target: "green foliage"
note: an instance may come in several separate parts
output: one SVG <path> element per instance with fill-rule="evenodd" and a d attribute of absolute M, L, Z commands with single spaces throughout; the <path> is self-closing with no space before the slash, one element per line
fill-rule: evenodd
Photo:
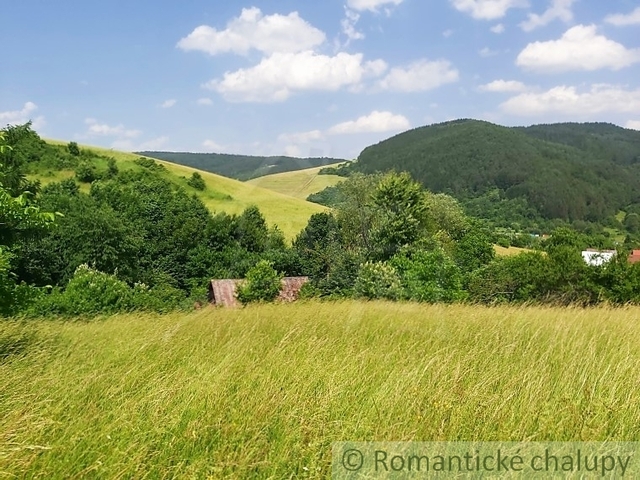
<path fill-rule="evenodd" d="M 109 158 L 107 161 L 107 167 L 106 178 L 113 178 L 117 176 L 119 172 L 118 165 L 117 167 L 116 160 L 113 158 Z"/>
<path fill-rule="evenodd" d="M 325 188 L 319 192 L 309 195 L 306 199 L 307 201 L 315 203 L 329 207 L 334 207 L 338 205 L 344 201 L 344 198 L 342 194 L 342 191 L 337 184 L 336 186 L 329 186 Z"/>
<path fill-rule="evenodd" d="M 265 220 L 258 207 L 254 205 L 247 208 L 243 212 L 237 219 L 237 230 L 236 234 L 241 246 L 250 252 L 263 252 L 267 247 L 269 240 L 269 230 Z"/>
<path fill-rule="evenodd" d="M 16 284 L 15 280 L 15 276 L 11 271 L 11 262 L 13 255 L 9 252 L 0 247 L 0 317 L 5 317 L 15 315 L 27 308 L 39 295 L 39 291 L 25 284 Z"/>
<path fill-rule="evenodd" d="M 77 143 L 75 142 L 69 142 L 67 146 L 67 149 L 71 155 L 76 156 L 80 156 L 80 150 Z"/>
<path fill-rule="evenodd" d="M 140 157 L 134 161 L 138 165 L 144 168 L 154 172 L 162 172 L 166 171 L 166 167 L 163 165 L 158 163 L 151 158 Z"/>
<path fill-rule="evenodd" d="M 425 201 L 425 193 L 421 186 L 412 180 L 407 172 L 399 174 L 389 174 L 382 178 L 376 187 L 372 195 L 372 202 L 378 215 L 372 226 L 371 239 L 371 244 L 375 257 L 381 260 L 390 259 L 400 248 L 414 243 L 424 234 L 432 221 L 428 216 L 429 210 Z"/>
<path fill-rule="evenodd" d="M 119 312 L 131 310 L 133 306 L 133 292 L 129 286 L 112 274 L 107 274 L 94 269 L 85 264 L 78 267 L 64 291 L 55 288 L 51 293 L 40 298 L 28 312 L 34 316 L 58 315 L 69 316 L 93 316 L 101 314 L 113 314 Z"/>
<path fill-rule="evenodd" d="M 86 183 L 91 183 L 96 180 L 100 177 L 98 173 L 97 168 L 91 163 L 87 161 L 83 161 L 83 162 L 79 164 L 75 171 L 75 175 L 77 179 L 81 182 Z"/>
<path fill-rule="evenodd" d="M 400 278 L 394 267 L 383 262 L 368 262 L 361 265 L 354 287 L 354 292 L 355 296 L 369 299 L 385 299 L 396 300 L 402 297 L 402 287 Z"/>
<path fill-rule="evenodd" d="M 470 300 L 485 303 L 497 303 L 511 301 L 522 302 L 540 300 L 549 292 L 547 277 L 549 272 L 548 259 L 542 254 L 538 252 L 531 252 L 507 257 L 499 257 L 489 264 L 473 273 L 468 288 Z"/>
<path fill-rule="evenodd" d="M 540 221 L 559 219 L 566 221 L 582 220 L 602 222 L 624 208 L 639 201 L 636 187 L 640 181 L 637 160 L 640 156 L 640 133 L 605 124 L 563 124 L 531 127 L 527 129 L 509 128 L 473 120 L 458 120 L 412 130 L 365 149 L 353 166 L 355 170 L 364 173 L 385 172 L 393 170 L 407 171 L 430 191 L 451 194 L 467 205 L 473 214 L 500 224 L 517 221 L 525 228 L 539 226 Z M 484 199 L 490 208 L 482 208 L 477 200 L 493 192 L 499 195 L 494 200 Z"/>
<path fill-rule="evenodd" d="M 353 166 L 353 162 L 346 162 L 334 167 L 326 167 L 319 170 L 318 175 L 335 175 L 343 177 L 349 177 L 354 171 Z"/>
<path fill-rule="evenodd" d="M 204 180 L 201 175 L 197 172 L 193 172 L 192 176 L 188 179 L 187 184 L 192 187 L 198 190 L 203 191 L 206 189 L 206 184 Z"/>
<path fill-rule="evenodd" d="M 406 298 L 417 301 L 433 303 L 438 302 L 454 302 L 466 298 L 463 289 L 462 275 L 457 265 L 445 253 L 442 249 L 435 249 L 431 251 L 403 251 L 391 259 L 390 263 L 400 275 Z"/>
<path fill-rule="evenodd" d="M 490 263 L 495 257 L 495 251 L 488 235 L 477 228 L 473 228 L 464 234 L 460 240 L 456 242 L 453 252 L 453 259 L 460 268 L 462 272 L 469 273 Z"/>
<path fill-rule="evenodd" d="M 629 233 L 636 234 L 640 231 L 640 216 L 636 213 L 628 213 L 625 217 L 624 224 L 625 228 Z"/>
<path fill-rule="evenodd" d="M 273 267 L 271 263 L 265 260 L 261 260 L 252 268 L 247 272 L 246 281 L 237 287 L 237 299 L 244 304 L 255 302 L 270 302 L 276 299 L 280 292 L 283 275 L 277 272 Z"/>
<path fill-rule="evenodd" d="M 177 287 L 175 282 L 170 276 L 160 273 L 154 277 L 154 285 L 151 287 L 142 283 L 136 283 L 133 288 L 132 293 L 132 307 L 137 310 L 157 312 L 160 313 L 168 313 L 177 309 L 184 303 L 186 297 L 185 292 Z"/>

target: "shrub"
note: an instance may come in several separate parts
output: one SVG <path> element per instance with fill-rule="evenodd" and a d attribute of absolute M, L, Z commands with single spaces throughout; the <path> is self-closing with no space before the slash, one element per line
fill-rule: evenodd
<path fill-rule="evenodd" d="M 10 270 L 10 264 L 12 255 L 0 248 L 0 316 L 11 316 L 17 314 L 27 308 L 29 304 L 33 303 L 40 293 L 39 289 L 29 286 L 24 283 L 16 284 L 14 276 Z"/>
<path fill-rule="evenodd" d="M 175 280 L 169 275 L 160 271 L 152 276 L 153 286 L 150 287 L 143 283 L 135 283 L 132 294 L 132 307 L 138 310 L 151 311 L 161 313 L 166 313 L 178 309 L 185 302 L 186 296 L 184 291 L 178 288 Z"/>
<path fill-rule="evenodd" d="M 107 165 L 108 163 L 106 176 L 109 178 L 113 178 L 117 176 L 119 172 L 119 170 L 115 159 L 113 158 L 108 158 L 107 163 Z"/>
<path fill-rule="evenodd" d="M 187 184 L 192 187 L 198 190 L 203 191 L 206 189 L 206 184 L 204 180 L 201 175 L 197 172 L 193 172 L 192 176 L 187 180 Z"/>
<path fill-rule="evenodd" d="M 80 155 L 80 150 L 77 143 L 75 142 L 70 142 L 67 146 L 67 148 L 69 152 L 72 156 L 76 156 L 76 157 Z"/>
<path fill-rule="evenodd" d="M 157 172 L 166 171 L 166 166 L 159 164 L 154 160 L 150 158 L 140 157 L 133 162 L 146 169 Z"/>
<path fill-rule="evenodd" d="M 53 314 L 66 315 L 85 315 L 112 314 L 133 309 L 133 292 L 129 286 L 114 275 L 107 274 L 91 268 L 87 264 L 79 265 L 63 293 L 58 289 L 54 289 L 51 294 L 43 296 L 31 310 L 30 314 L 41 315 L 49 315 Z"/>
<path fill-rule="evenodd" d="M 252 268 L 248 271 L 245 282 L 238 286 L 237 293 L 238 300 L 244 304 L 262 301 L 272 301 L 276 299 L 281 289 L 281 281 L 283 276 L 274 269 L 271 262 L 265 260 L 261 260 Z"/>
<path fill-rule="evenodd" d="M 464 299 L 465 295 L 462 285 L 462 275 L 458 266 L 446 255 L 442 249 L 436 249 L 431 251 L 402 252 L 393 257 L 390 263 L 400 274 L 406 297 L 413 300 L 432 303 L 439 302 L 452 302 Z"/>
<path fill-rule="evenodd" d="M 359 273 L 354 286 L 354 294 L 358 297 L 363 297 L 369 299 L 387 299 L 396 300 L 402 296 L 402 287 L 400 278 L 394 267 L 383 262 L 367 262 L 361 266 Z"/>
<path fill-rule="evenodd" d="M 86 183 L 90 183 L 97 179 L 98 179 L 98 174 L 96 169 L 93 165 L 88 162 L 83 162 L 75 169 L 75 174 L 79 181 Z"/>

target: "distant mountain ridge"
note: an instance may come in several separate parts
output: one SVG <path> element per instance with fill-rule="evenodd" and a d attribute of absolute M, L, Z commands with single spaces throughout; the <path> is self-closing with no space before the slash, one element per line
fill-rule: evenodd
<path fill-rule="evenodd" d="M 345 161 L 346 160 L 322 157 L 318 158 L 297 158 L 282 156 L 268 157 L 210 153 L 166 152 L 156 151 L 135 152 L 142 155 L 190 167 L 243 181 L 248 180 L 266 175 L 306 169 L 329 165 Z"/>
<path fill-rule="evenodd" d="M 351 168 L 366 173 L 394 170 L 410 172 L 414 178 L 432 191 L 448 193 L 470 204 L 486 205 L 476 199 L 493 195 L 507 201 L 525 201 L 523 217 L 539 216 L 544 219 L 581 220 L 599 222 L 632 205 L 640 205 L 640 132 L 604 123 L 565 123 L 524 127 L 505 127 L 483 121 L 464 119 L 413 129 L 366 148 Z"/>

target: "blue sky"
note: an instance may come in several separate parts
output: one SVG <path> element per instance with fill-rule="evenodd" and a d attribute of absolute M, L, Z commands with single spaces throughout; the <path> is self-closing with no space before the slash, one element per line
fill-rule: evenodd
<path fill-rule="evenodd" d="M 148 149 L 274 155 L 356 157 L 364 147 L 411 128 L 457 118 L 479 118 L 507 126 L 568 121 L 604 121 L 640 130 L 640 3 L 636 0 L 441 0 L 206 1 L 112 0 L 108 2 L 31 0 L 11 3 L 2 8 L 0 96 L 0 125 L 31 120 L 42 136 L 125 150 Z"/>

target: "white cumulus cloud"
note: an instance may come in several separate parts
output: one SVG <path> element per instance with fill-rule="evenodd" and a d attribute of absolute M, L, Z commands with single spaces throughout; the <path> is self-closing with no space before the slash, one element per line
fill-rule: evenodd
<path fill-rule="evenodd" d="M 343 122 L 335 125 L 326 132 L 331 135 L 355 134 L 364 133 L 376 133 L 398 131 L 409 129 L 411 125 L 408 119 L 402 115 L 394 114 L 388 111 L 377 111 L 377 110 L 366 116 L 362 116 L 355 120 Z"/>
<path fill-rule="evenodd" d="M 490 28 L 491 32 L 498 34 L 500 34 L 504 32 L 505 30 L 505 26 L 501 23 L 498 24 Z"/>
<path fill-rule="evenodd" d="M 34 118 L 34 113 L 38 110 L 38 106 L 34 103 L 29 101 L 24 104 L 21 110 L 8 111 L 0 112 L 0 126 L 7 125 L 17 125 L 26 123 L 31 120 L 33 129 L 37 129 L 45 125 L 45 121 L 44 116 L 38 116 Z"/>
<path fill-rule="evenodd" d="M 523 93 L 509 99 L 500 106 L 501 110 L 512 115 L 527 116 L 537 116 L 545 114 L 553 114 L 559 116 L 588 117 L 606 113 L 637 113 L 640 109 L 640 89 L 628 90 L 619 86 L 604 84 L 591 85 L 588 91 L 580 91 L 576 86 L 558 86 L 543 92 L 535 93 Z"/>
<path fill-rule="evenodd" d="M 638 7 L 629 14 L 615 14 L 609 15 L 605 18 L 605 22 L 617 26 L 640 25 L 640 7 Z"/>
<path fill-rule="evenodd" d="M 450 0 L 453 6 L 460 11 L 469 14 L 475 19 L 488 20 L 493 20 L 504 17 L 509 9 L 516 8 L 523 8 L 528 6 L 527 0 Z"/>
<path fill-rule="evenodd" d="M 528 14 L 528 19 L 520 24 L 520 26 L 523 30 L 528 32 L 540 27 L 544 26 L 550 23 L 554 20 L 558 19 L 566 23 L 571 21 L 573 18 L 573 14 L 572 7 L 576 0 L 551 0 L 551 4 L 547 10 L 541 15 L 532 13 Z"/>
<path fill-rule="evenodd" d="M 215 152 L 222 152 L 225 148 L 220 144 L 212 140 L 208 139 L 203 142 L 202 146 L 208 151 Z"/>
<path fill-rule="evenodd" d="M 278 138 L 278 140 L 287 143 L 295 144 L 304 143 L 308 143 L 312 141 L 320 140 L 324 139 L 324 133 L 320 130 L 311 130 L 313 131 L 295 133 L 287 134 L 281 134 Z"/>
<path fill-rule="evenodd" d="M 168 99 L 161 104 L 161 108 L 163 108 L 167 109 L 173 107 L 177 102 L 177 100 L 173 99 Z"/>
<path fill-rule="evenodd" d="M 225 30 L 217 30 L 211 26 L 203 25 L 196 28 L 189 35 L 178 42 L 177 46 L 186 51 L 202 51 L 212 55 L 230 52 L 244 55 L 253 49 L 268 54 L 279 52 L 293 53 L 311 49 L 323 43 L 326 38 L 325 33 L 314 27 L 299 16 L 298 12 L 293 12 L 287 15 L 274 14 L 265 16 L 258 7 L 243 9 L 240 16 L 231 20 Z"/>
<path fill-rule="evenodd" d="M 284 151 L 284 155 L 290 157 L 300 157 L 302 156 L 302 152 L 299 146 L 295 145 L 289 145 L 285 147 Z"/>
<path fill-rule="evenodd" d="M 115 126 L 111 126 L 105 123 L 99 123 L 95 118 L 85 118 L 85 124 L 88 125 L 87 136 L 92 137 L 102 136 L 126 138 L 130 139 L 139 137 L 142 133 L 140 130 L 131 129 L 127 129 L 121 124 Z"/>
<path fill-rule="evenodd" d="M 484 48 L 478 51 L 479 55 L 486 58 L 486 57 L 490 57 L 498 55 L 499 51 L 493 50 L 488 47 L 484 47 Z"/>
<path fill-rule="evenodd" d="M 536 42 L 528 44 L 517 58 L 516 65 L 532 70 L 545 73 L 553 73 L 569 71 L 591 71 L 606 68 L 618 70 L 640 61 L 640 49 L 628 49 L 623 45 L 598 34 L 596 25 L 578 25 L 567 30 L 559 40 Z"/>
<path fill-rule="evenodd" d="M 386 90 L 405 92 L 414 92 L 431 90 L 449 83 L 456 82 L 459 78 L 459 73 L 448 60 L 443 60 L 429 61 L 424 59 L 415 62 L 405 68 L 399 67 L 393 68 L 378 84 L 379 87 Z"/>
<path fill-rule="evenodd" d="M 213 105 L 213 101 L 209 98 L 208 97 L 204 97 L 197 100 L 197 104 L 203 106 L 209 106 Z"/>
<path fill-rule="evenodd" d="M 365 38 L 364 34 L 356 29 L 356 25 L 360 19 L 360 15 L 354 11 L 353 11 L 345 7 L 345 18 L 341 22 L 342 29 L 343 33 L 347 38 L 348 42 L 352 40 L 360 40 Z"/>
<path fill-rule="evenodd" d="M 362 11 L 367 10 L 375 12 L 381 7 L 388 6 L 388 5 L 395 6 L 400 5 L 404 0 L 347 0 L 348 7 L 354 10 L 358 11 Z"/>
<path fill-rule="evenodd" d="M 253 67 L 225 73 L 222 79 L 214 79 L 203 86 L 216 91 L 229 101 L 244 102 L 273 102 L 284 101 L 296 92 L 312 90 L 319 91 L 336 91 L 345 87 L 356 87 L 367 77 L 380 75 L 388 68 L 383 60 L 364 62 L 362 54 L 350 54 L 342 52 L 334 56 L 321 55 L 311 51 L 294 53 L 276 53 L 264 59 L 257 65 Z"/>
<path fill-rule="evenodd" d="M 507 81 L 500 79 L 478 87 L 480 91 L 489 92 L 522 92 L 527 90 L 527 86 L 523 83 L 518 81 Z"/>

